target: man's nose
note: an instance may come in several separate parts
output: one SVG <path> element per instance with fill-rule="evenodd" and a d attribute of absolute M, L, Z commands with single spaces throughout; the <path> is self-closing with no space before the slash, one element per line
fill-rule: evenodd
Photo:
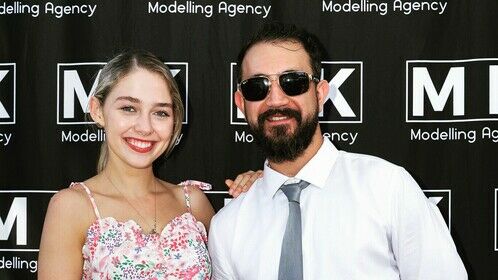
<path fill-rule="evenodd" d="M 287 104 L 289 102 L 289 98 L 282 89 L 279 84 L 278 78 L 270 79 L 271 83 L 269 90 L 268 95 L 265 101 L 268 106 L 271 107 L 280 107 Z"/>

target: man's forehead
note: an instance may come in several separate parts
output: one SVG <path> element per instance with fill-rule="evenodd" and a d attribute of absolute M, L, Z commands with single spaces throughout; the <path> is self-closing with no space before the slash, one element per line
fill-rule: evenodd
<path fill-rule="evenodd" d="M 263 54 L 269 52 L 273 54 L 280 53 L 284 55 L 286 54 L 295 53 L 296 55 L 300 55 L 304 54 L 307 55 L 306 51 L 303 46 L 299 41 L 291 40 L 275 40 L 273 41 L 268 41 L 258 42 L 248 49 L 245 59 L 252 54 L 256 53 L 257 54 Z"/>
<path fill-rule="evenodd" d="M 241 66 L 244 76 L 250 76 L 260 74 L 275 74 L 290 70 L 294 70 L 311 71 L 310 59 L 308 54 L 300 42 L 294 41 L 280 41 L 263 42 L 257 43 L 248 50 Z"/>

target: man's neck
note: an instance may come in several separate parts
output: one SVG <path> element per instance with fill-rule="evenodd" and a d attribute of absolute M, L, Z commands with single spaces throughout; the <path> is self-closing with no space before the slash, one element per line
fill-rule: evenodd
<path fill-rule="evenodd" d="M 286 161 L 277 163 L 269 160 L 268 162 L 270 167 L 274 170 L 284 175 L 289 177 L 293 177 L 313 158 L 320 148 L 323 142 L 323 136 L 321 135 L 321 131 L 318 126 L 310 144 L 305 150 L 301 156 L 296 159 L 292 161 Z"/>

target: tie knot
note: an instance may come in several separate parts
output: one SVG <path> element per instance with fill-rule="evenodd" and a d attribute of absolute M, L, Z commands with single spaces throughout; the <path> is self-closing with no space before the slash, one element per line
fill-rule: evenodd
<path fill-rule="evenodd" d="M 285 184 L 280 187 L 280 188 L 287 197 L 289 201 L 290 202 L 294 202 L 299 203 L 300 201 L 300 195 L 302 190 L 307 187 L 310 183 L 302 180 L 296 183 L 286 184 Z"/>

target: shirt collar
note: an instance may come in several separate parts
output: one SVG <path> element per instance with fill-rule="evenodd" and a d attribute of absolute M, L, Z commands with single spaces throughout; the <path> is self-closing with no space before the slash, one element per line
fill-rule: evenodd
<path fill-rule="evenodd" d="M 320 188 L 324 188 L 327 179 L 331 171 L 338 156 L 338 151 L 329 140 L 330 139 L 324 137 L 324 141 L 318 151 L 304 167 L 296 174 L 295 178 L 307 181 L 312 185 Z M 263 182 L 265 187 L 264 191 L 270 196 L 273 196 L 279 190 L 280 186 L 286 182 L 290 178 L 272 169 L 268 164 L 268 160 L 265 160 Z"/>

